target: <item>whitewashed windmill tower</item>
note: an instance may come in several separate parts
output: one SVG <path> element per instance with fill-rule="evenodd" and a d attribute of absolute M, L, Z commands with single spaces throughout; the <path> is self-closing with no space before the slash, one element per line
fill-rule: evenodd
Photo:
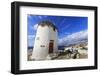
<path fill-rule="evenodd" d="M 58 32 L 57 34 L 57 29 L 53 23 L 49 21 L 43 21 L 39 23 L 38 26 L 36 35 L 34 45 L 32 46 L 34 46 L 32 55 L 32 59 L 38 60 L 42 60 L 46 59 L 47 55 L 51 53 L 57 52 L 58 50 L 58 42 L 57 44 L 58 40 L 57 36 Z"/>

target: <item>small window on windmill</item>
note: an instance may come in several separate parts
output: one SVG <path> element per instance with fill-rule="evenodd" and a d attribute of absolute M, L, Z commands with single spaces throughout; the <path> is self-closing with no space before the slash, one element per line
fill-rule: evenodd
<path fill-rule="evenodd" d="M 39 40 L 39 37 L 37 37 L 37 40 Z"/>
<path fill-rule="evenodd" d="M 40 45 L 40 47 L 45 47 L 45 45 Z"/>

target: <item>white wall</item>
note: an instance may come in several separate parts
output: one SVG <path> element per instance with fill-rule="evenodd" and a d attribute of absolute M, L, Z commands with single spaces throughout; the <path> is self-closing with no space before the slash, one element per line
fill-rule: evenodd
<path fill-rule="evenodd" d="M 10 41 L 11 42 L 10 38 L 11 34 L 10 35 L 11 26 L 11 22 L 10 24 L 11 19 L 10 10 L 10 3 L 15 0 L 1 0 L 0 5 L 0 21 L 1 19 L 0 24 L 0 76 L 12 76 L 14 75 L 10 73 L 10 54 L 11 56 L 10 52 L 11 54 L 10 48 L 11 50 L 10 46 L 11 48 L 10 43 L 11 45 Z M 85 5 L 98 6 L 99 14 L 100 12 L 100 0 L 21 0 L 19 1 L 24 1 L 39 2 L 52 3 L 67 4 L 81 5 Z M 99 76 L 100 72 L 100 67 L 99 70 L 94 70 L 78 71 L 64 72 L 46 73 L 36 74 L 33 76 L 41 76 L 39 75 L 44 76 L 56 76 L 54 75 L 58 76 L 62 76 L 63 73 L 63 76 L 71 76 L 75 75 L 80 76 L 80 75 L 82 76 L 89 75 L 93 76 L 91 75 Z M 100 20 L 100 13 L 98 16 L 98 20 Z M 30 76 L 34 74 L 26 74 L 26 76 L 30 75 Z M 98 42 L 100 42 L 100 34 L 99 35 L 99 39 Z M 100 26 L 97 27 L 99 28 L 99 33 L 100 33 Z M 99 60 L 99 68 L 100 66 L 100 58 Z M 100 50 L 99 52 L 99 59 L 100 57 Z M 100 24 L 99 22 L 98 26 L 99 25 L 100 25 Z M 100 46 L 100 43 L 99 44 Z"/>
<path fill-rule="evenodd" d="M 36 32 L 35 42 L 33 46 L 34 46 L 32 55 L 32 59 L 38 59 L 36 60 L 41 59 L 45 59 L 48 54 L 48 50 L 47 52 L 48 49 L 48 47 L 49 41 L 48 43 L 49 39 L 49 35 L 48 37 L 49 33 L 49 29 L 48 26 L 43 26 L 45 27 L 39 26 L 38 25 L 37 34 Z M 44 45 L 46 47 L 41 47 L 41 45 Z M 37 40 L 37 37 L 39 37 L 39 40 Z M 45 40 L 44 38 L 45 36 Z"/>

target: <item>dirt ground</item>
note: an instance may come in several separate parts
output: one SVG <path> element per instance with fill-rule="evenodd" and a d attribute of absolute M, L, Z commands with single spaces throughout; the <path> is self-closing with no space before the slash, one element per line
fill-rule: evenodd
<path fill-rule="evenodd" d="M 56 53 L 56 55 L 52 53 L 53 54 L 49 54 L 47 58 L 44 60 L 54 60 L 67 59 L 84 59 L 88 58 L 88 55 L 87 50 L 79 50 L 79 54 L 68 54 L 64 52 L 63 53 L 59 53 L 58 56 Z M 29 53 L 27 58 L 29 58 L 26 60 L 31 61 L 32 61 L 31 56 L 32 56 L 31 52 L 30 55 Z"/>

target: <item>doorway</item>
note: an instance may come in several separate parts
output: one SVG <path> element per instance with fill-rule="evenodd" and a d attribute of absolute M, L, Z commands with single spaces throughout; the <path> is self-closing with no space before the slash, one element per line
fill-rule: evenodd
<path fill-rule="evenodd" d="M 53 49 L 54 44 L 54 40 L 50 40 L 49 45 L 49 53 L 53 53 L 53 51 L 54 47 Z"/>

